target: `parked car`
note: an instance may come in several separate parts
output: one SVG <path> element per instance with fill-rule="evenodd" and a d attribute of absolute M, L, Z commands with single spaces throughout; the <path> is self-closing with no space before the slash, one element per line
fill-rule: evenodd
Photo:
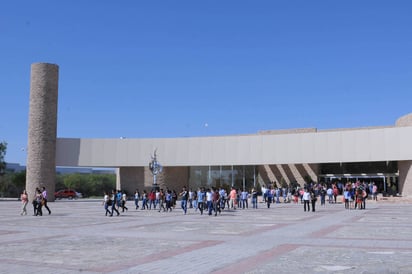
<path fill-rule="evenodd" d="M 75 191 L 76 190 L 68 189 L 63 189 L 65 190 L 60 190 L 56 192 L 55 193 L 55 199 L 60 199 L 64 198 L 73 199 L 81 198 L 82 196 L 82 194 Z"/>

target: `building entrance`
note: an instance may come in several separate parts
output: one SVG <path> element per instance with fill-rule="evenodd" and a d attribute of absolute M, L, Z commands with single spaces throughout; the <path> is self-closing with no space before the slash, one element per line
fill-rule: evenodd
<path fill-rule="evenodd" d="M 343 185 L 343 186 L 349 182 L 355 182 L 360 181 L 358 182 L 366 183 L 369 185 L 374 183 L 377 185 L 379 193 L 394 195 L 398 192 L 398 173 L 375 174 L 327 174 L 319 175 L 320 183 L 332 184 L 334 183 Z"/>

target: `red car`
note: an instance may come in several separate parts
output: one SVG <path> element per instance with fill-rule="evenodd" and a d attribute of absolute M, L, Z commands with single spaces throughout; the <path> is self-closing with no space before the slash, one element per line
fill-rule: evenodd
<path fill-rule="evenodd" d="M 79 195 L 78 194 L 75 190 L 67 189 L 63 189 L 65 190 L 60 190 L 56 192 L 55 193 L 55 199 L 67 198 L 71 199 L 78 198 Z"/>

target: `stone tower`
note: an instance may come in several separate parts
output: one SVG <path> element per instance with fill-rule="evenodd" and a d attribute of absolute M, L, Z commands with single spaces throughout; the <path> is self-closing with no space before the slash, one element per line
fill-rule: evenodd
<path fill-rule="evenodd" d="M 48 201 L 54 201 L 56 170 L 55 164 L 56 152 L 57 122 L 58 75 L 59 68 L 56 64 L 40 63 L 33 63 L 31 67 L 30 101 L 29 110 L 29 123 L 28 136 L 27 159 L 26 184 L 26 189 L 31 201 L 34 195 L 36 187 L 46 187 L 48 194 Z"/>

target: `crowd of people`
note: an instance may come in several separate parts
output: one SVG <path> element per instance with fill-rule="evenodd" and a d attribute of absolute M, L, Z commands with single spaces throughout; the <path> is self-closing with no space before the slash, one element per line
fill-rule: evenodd
<path fill-rule="evenodd" d="M 224 187 L 219 188 L 213 187 L 208 188 L 200 187 L 194 192 L 191 188 L 183 187 L 179 194 L 176 190 L 154 188 L 149 192 L 136 190 L 133 196 L 135 208 L 137 210 L 158 210 L 158 212 L 170 212 L 177 207 L 177 204 L 180 199 L 180 207 L 185 215 L 189 209 L 193 209 L 203 215 L 204 212 L 209 215 L 219 215 L 225 210 L 248 209 L 250 204 L 253 209 L 257 209 L 259 202 L 258 198 L 260 193 L 262 195 L 261 202 L 268 208 L 275 203 L 301 203 L 305 212 L 315 212 L 318 199 L 320 197 L 320 206 L 326 206 L 326 201 L 330 204 L 343 203 L 346 209 L 366 209 L 366 201 L 371 194 L 372 200 L 377 200 L 378 189 L 375 183 L 368 183 L 357 181 L 355 182 L 349 182 L 344 185 L 339 183 L 326 184 L 316 183 L 305 184 L 303 187 L 289 188 L 288 187 L 280 188 L 274 187 L 270 185 L 262 187 L 262 192 L 258 193 L 256 189 L 252 188 L 250 192 L 245 189 L 239 189 L 232 187 L 228 192 Z M 124 191 L 114 189 L 110 192 L 104 192 L 103 204 L 106 216 L 120 215 L 120 211 L 122 212 L 129 211 L 126 205 L 128 198 Z M 36 188 L 32 203 L 33 204 L 34 216 L 42 216 L 44 207 L 51 215 L 51 211 L 47 203 L 47 192 L 45 187 L 40 188 Z M 27 205 L 30 200 L 25 189 L 20 197 L 22 204 L 21 215 L 27 215 Z M 342 197 L 342 201 L 338 201 L 338 196 Z"/>
<path fill-rule="evenodd" d="M 47 191 L 45 187 L 40 188 L 40 187 L 35 188 L 35 193 L 32 202 L 34 212 L 33 216 L 42 216 L 43 214 L 43 207 L 47 210 L 49 215 L 51 214 L 51 210 L 48 206 L 47 199 Z M 29 202 L 28 192 L 24 189 L 20 196 L 20 199 L 22 203 L 22 207 L 20 215 L 27 215 L 27 205 Z"/>
<path fill-rule="evenodd" d="M 341 195 L 345 209 L 366 209 L 366 202 L 369 196 L 372 195 L 372 200 L 377 201 L 378 190 L 377 185 L 373 182 L 369 183 L 358 181 L 353 182 L 349 182 L 345 184 L 338 183 L 326 184 L 312 184 L 306 185 L 302 188 L 296 190 L 294 194 L 294 202 L 298 204 L 299 198 L 304 205 L 305 212 L 309 202 L 312 204 L 312 211 L 315 211 L 315 207 L 318 196 L 319 197 L 321 206 L 325 206 L 327 200 L 329 204 L 334 204 L 338 203 L 338 196 Z"/>
<path fill-rule="evenodd" d="M 253 187 L 249 193 L 246 189 L 237 189 L 233 187 L 228 191 L 224 188 L 218 188 L 212 187 L 208 188 L 200 187 L 195 192 L 191 188 L 183 187 L 179 194 L 177 191 L 168 189 L 152 189 L 149 193 L 145 190 L 141 193 L 137 189 L 133 195 L 135 210 L 158 210 L 158 212 L 170 212 L 174 209 L 176 209 L 177 203 L 180 199 L 180 207 L 185 215 L 190 207 L 202 215 L 204 213 L 217 216 L 224 210 L 249 209 L 249 201 L 253 209 L 258 208 L 258 192 Z M 368 184 L 358 181 L 354 182 L 350 182 L 343 186 L 334 183 L 327 185 L 328 184 L 314 183 L 306 184 L 302 187 L 290 188 L 278 188 L 270 186 L 266 187 L 262 187 L 262 201 L 268 209 L 273 203 L 301 203 L 305 212 L 315 212 L 318 199 L 320 197 L 320 206 L 326 206 L 326 201 L 330 204 L 341 203 L 337 199 L 340 194 L 342 197 L 342 201 L 346 209 L 365 209 L 368 196 L 370 193 L 375 201 L 377 198 L 377 188 L 374 183 Z M 106 210 L 106 216 L 113 216 L 113 212 L 119 215 L 120 208 L 123 212 L 128 209 L 125 205 L 127 200 L 126 194 L 119 190 L 113 190 L 111 194 L 105 193 L 103 202 Z"/>

